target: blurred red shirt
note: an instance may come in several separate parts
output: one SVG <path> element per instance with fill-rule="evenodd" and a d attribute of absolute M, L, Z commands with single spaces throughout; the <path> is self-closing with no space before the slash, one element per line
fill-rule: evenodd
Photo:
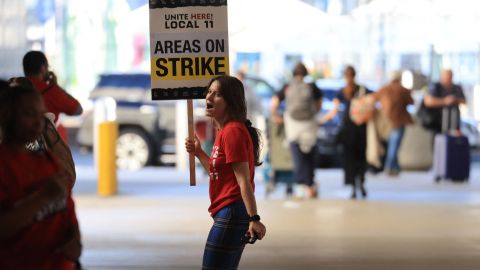
<path fill-rule="evenodd" d="M 22 230 L 10 239 L 0 241 L 0 270 L 29 270 L 33 269 L 44 270 L 74 270 L 74 263 L 65 258 L 60 254 L 55 253 L 56 249 L 72 238 L 72 228 L 78 225 L 74 208 L 74 204 L 69 191 L 66 200 L 53 201 L 38 212 L 33 223 Z M 59 165 L 51 155 L 32 153 L 20 151 L 10 146 L 0 144 L 0 211 L 7 210 L 23 198 L 41 188 L 48 178 L 59 171 Z"/>
<path fill-rule="evenodd" d="M 55 116 L 55 122 L 59 121 L 58 120 L 59 113 L 64 113 L 68 115 L 74 115 L 80 106 L 79 102 L 71 96 L 63 89 L 57 85 L 49 85 L 45 82 L 36 78 L 32 77 L 27 77 L 33 84 L 37 91 L 39 91 L 42 95 L 47 111 L 53 113 Z"/>
<path fill-rule="evenodd" d="M 211 204 L 208 210 L 212 216 L 224 207 L 238 200 L 242 200 L 239 186 L 231 164 L 237 162 L 248 162 L 250 171 L 250 177 L 253 190 L 255 190 L 254 177 L 255 167 L 253 145 L 250 135 L 245 124 L 235 121 L 231 121 L 226 123 L 223 129 L 219 129 L 216 136 L 209 162 L 210 174 L 210 184 L 209 189 Z"/>

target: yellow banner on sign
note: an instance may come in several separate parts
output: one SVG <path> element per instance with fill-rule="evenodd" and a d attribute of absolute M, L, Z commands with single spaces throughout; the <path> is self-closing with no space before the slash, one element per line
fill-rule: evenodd
<path fill-rule="evenodd" d="M 151 74 L 153 80 L 164 80 L 207 79 L 215 77 L 219 75 L 228 74 L 229 70 L 229 61 L 228 57 L 222 56 L 201 56 L 199 57 L 165 57 L 153 58 L 151 62 Z"/>

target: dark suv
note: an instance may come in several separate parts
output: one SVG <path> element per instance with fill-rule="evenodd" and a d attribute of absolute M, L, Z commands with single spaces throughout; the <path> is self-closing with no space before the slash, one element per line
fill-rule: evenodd
<path fill-rule="evenodd" d="M 151 101 L 150 86 L 150 74 L 102 74 L 96 86 L 90 94 L 90 99 L 94 102 L 97 98 L 109 96 L 115 99 L 117 103 L 116 113 L 119 126 L 119 136 L 117 142 L 117 164 L 120 168 L 129 169 L 138 169 L 147 165 L 153 165 L 163 163 L 171 163 L 175 161 L 175 101 Z M 93 111 L 89 111 L 84 115 L 83 122 L 78 132 L 77 139 L 80 146 L 90 149 L 93 147 Z"/>

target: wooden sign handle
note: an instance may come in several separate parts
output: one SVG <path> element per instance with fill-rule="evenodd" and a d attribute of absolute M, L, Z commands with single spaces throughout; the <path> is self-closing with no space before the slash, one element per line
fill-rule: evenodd
<path fill-rule="evenodd" d="M 195 140 L 194 130 L 193 109 L 193 103 L 192 99 L 188 99 L 187 101 L 188 119 L 188 136 L 190 140 Z M 193 153 L 189 153 L 189 158 L 190 178 L 190 186 L 196 186 L 196 182 L 195 163 L 195 156 Z"/>

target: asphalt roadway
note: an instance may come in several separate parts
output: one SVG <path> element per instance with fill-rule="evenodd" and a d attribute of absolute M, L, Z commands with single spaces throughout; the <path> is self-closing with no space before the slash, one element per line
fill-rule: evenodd
<path fill-rule="evenodd" d="M 266 239 L 246 247 L 239 269 L 356 269 L 363 270 L 430 269 L 443 270 L 480 269 L 480 162 L 475 162 L 472 166 L 470 182 L 466 184 L 454 184 L 446 181 L 435 185 L 431 172 L 404 172 L 397 178 L 388 178 L 385 174 L 367 175 L 368 199 L 353 201 L 348 199 L 350 190 L 343 186 L 341 169 L 316 170 L 316 180 L 320 187 L 320 198 L 316 200 L 301 200 L 285 199 L 285 186 L 279 186 L 272 196 L 265 198 L 265 186 L 259 171 L 256 191 L 259 213 L 267 227 Z M 74 191 L 74 198 L 83 236 L 84 250 L 81 260 L 87 270 L 108 269 L 122 270 L 139 269 L 200 269 L 205 241 L 212 221 L 207 212 L 208 203 L 208 182 L 199 168 L 197 172 L 198 186 L 189 187 L 188 173 L 170 167 L 148 168 L 135 172 L 119 171 L 119 194 L 111 197 L 99 197 L 96 192 L 96 177 L 91 156 L 83 156 L 75 153 L 78 178 Z"/>

